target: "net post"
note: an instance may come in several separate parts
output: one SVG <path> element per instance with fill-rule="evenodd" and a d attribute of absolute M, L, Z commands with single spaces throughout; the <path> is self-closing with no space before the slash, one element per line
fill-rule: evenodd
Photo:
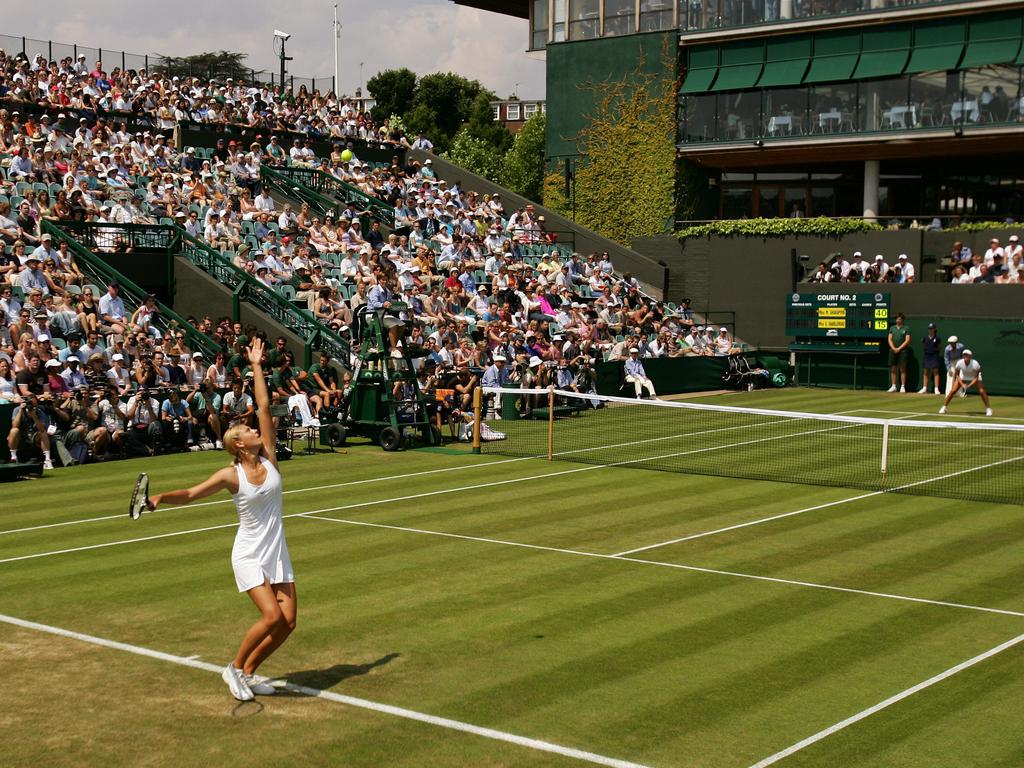
<path fill-rule="evenodd" d="M 478 386 L 474 389 L 473 402 L 474 421 L 473 424 L 473 433 L 472 454 L 481 454 L 481 422 L 483 414 L 482 403 L 482 388 Z"/>
<path fill-rule="evenodd" d="M 884 476 L 887 472 L 888 448 L 890 423 L 887 419 L 883 424 L 881 458 L 881 472 Z"/>
<path fill-rule="evenodd" d="M 548 461 L 553 461 L 553 438 L 554 416 L 554 410 L 555 398 L 553 385 L 549 385 L 548 390 Z"/>

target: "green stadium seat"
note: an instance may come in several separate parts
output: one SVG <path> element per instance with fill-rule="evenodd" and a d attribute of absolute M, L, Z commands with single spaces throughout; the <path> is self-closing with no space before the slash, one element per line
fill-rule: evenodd
<path fill-rule="evenodd" d="M 49 187 L 46 183 L 40 182 L 36 182 L 32 184 L 32 188 L 36 193 L 43 192 L 47 192 L 49 195 Z"/>
<path fill-rule="evenodd" d="M 65 340 L 54 336 L 51 340 L 51 345 L 58 350 L 62 350 L 66 348 L 67 345 Z"/>
<path fill-rule="evenodd" d="M 51 198 L 55 198 L 58 193 L 62 190 L 62 186 L 57 183 L 51 183 L 48 190 Z"/>
<path fill-rule="evenodd" d="M 23 302 L 25 298 L 24 290 L 18 285 L 14 285 L 12 288 L 12 295 L 20 301 Z"/>
<path fill-rule="evenodd" d="M 82 286 L 83 290 L 87 288 L 91 289 L 95 300 L 98 302 L 99 298 L 102 297 L 105 291 L 100 289 L 98 285 L 92 284 L 85 284 Z"/>
<path fill-rule="evenodd" d="M 31 183 L 24 181 L 18 181 L 15 185 L 15 189 L 18 195 L 24 196 L 33 189 Z"/>
<path fill-rule="evenodd" d="M 294 301 L 296 297 L 296 291 L 293 286 L 285 284 L 285 285 L 278 286 L 277 290 L 287 301 Z"/>
<path fill-rule="evenodd" d="M 65 285 L 65 291 L 71 294 L 76 295 L 81 295 L 82 291 L 81 287 L 76 285 Z"/>

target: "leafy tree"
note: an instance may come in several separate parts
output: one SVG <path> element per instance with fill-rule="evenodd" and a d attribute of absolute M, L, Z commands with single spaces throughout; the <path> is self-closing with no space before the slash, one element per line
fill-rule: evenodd
<path fill-rule="evenodd" d="M 502 166 L 502 154 L 492 145 L 487 142 L 472 135 L 468 130 L 464 128 L 458 132 L 452 141 L 449 150 L 443 155 L 452 162 L 472 172 L 493 180 L 499 178 L 500 171 Z"/>
<path fill-rule="evenodd" d="M 403 120 L 410 142 L 420 133 L 427 135 L 435 146 L 435 151 L 442 152 L 449 147 L 449 137 L 442 136 L 436 122 L 436 115 L 432 109 L 422 104 L 418 104 L 404 114 Z"/>
<path fill-rule="evenodd" d="M 439 131 L 439 136 L 430 138 L 437 145 L 440 138 L 445 144 L 456 135 L 464 123 L 470 119 L 475 101 L 480 94 L 485 94 L 488 100 L 495 100 L 493 92 L 486 90 L 477 80 L 471 80 L 452 73 L 436 73 L 420 77 L 412 103 L 412 110 L 421 105 L 434 114 L 434 123 Z"/>
<path fill-rule="evenodd" d="M 218 52 L 208 52 L 182 57 L 163 56 L 156 67 L 172 75 L 179 74 L 186 74 L 220 80 L 224 80 L 229 77 L 236 79 L 250 80 L 252 76 L 252 71 L 244 62 L 248 55 L 244 53 L 230 52 L 222 50 Z"/>
<path fill-rule="evenodd" d="M 482 90 L 473 100 L 465 127 L 471 135 L 492 145 L 501 153 L 507 152 L 513 145 L 514 137 L 504 124 L 495 120 L 491 103 L 493 94 Z"/>
<path fill-rule="evenodd" d="M 384 121 L 393 114 L 404 115 L 409 109 L 413 101 L 416 90 L 416 74 L 407 68 L 395 69 L 385 70 L 371 77 L 366 84 L 367 90 L 374 98 L 376 103 L 371 112 L 373 119 L 379 123 Z"/>
<path fill-rule="evenodd" d="M 545 161 L 545 142 L 546 114 L 539 111 L 524 123 L 503 160 L 501 170 L 501 184 L 531 200 L 543 201 L 543 192 Z"/>

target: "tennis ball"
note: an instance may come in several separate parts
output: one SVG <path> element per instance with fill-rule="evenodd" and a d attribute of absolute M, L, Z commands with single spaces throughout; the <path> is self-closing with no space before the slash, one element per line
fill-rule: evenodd
<path fill-rule="evenodd" d="M 343 162 L 348 162 L 352 160 L 354 156 L 353 151 L 346 149 L 341 154 L 341 158 Z"/>

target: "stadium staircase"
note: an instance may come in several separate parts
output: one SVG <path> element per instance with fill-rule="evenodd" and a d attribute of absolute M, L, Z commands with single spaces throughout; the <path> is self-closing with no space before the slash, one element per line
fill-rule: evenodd
<path fill-rule="evenodd" d="M 322 215 L 331 212 L 336 219 L 345 206 L 351 203 L 364 216 L 360 216 L 364 232 L 368 232 L 371 221 L 378 221 L 385 236 L 394 228 L 394 208 L 386 202 L 367 194 L 355 186 L 342 181 L 319 169 L 293 166 L 269 167 L 265 165 L 261 167 L 261 181 L 272 194 L 298 203 L 307 202 L 311 209 Z"/>
<path fill-rule="evenodd" d="M 51 234 L 55 246 L 65 241 L 79 268 L 89 281 L 82 286 L 68 286 L 67 290 L 73 294 L 80 294 L 82 287 L 90 286 L 98 304 L 111 281 L 117 281 L 120 287 L 119 293 L 129 317 L 141 305 L 150 292 L 112 265 L 104 255 L 102 243 L 116 242 L 140 255 L 153 248 L 153 244 L 159 240 L 146 230 L 151 228 L 131 225 L 101 225 L 78 222 L 54 222 L 44 219 L 41 224 L 42 232 Z M 165 332 L 171 328 L 184 330 L 189 348 L 195 351 L 201 351 L 211 363 L 219 347 L 205 335 L 199 332 L 171 307 L 157 299 L 159 313 L 157 323 Z M 55 346 L 62 347 L 61 339 L 54 339 Z"/>
<path fill-rule="evenodd" d="M 303 365 L 308 367 L 320 351 L 325 351 L 345 367 L 350 360 L 348 343 L 316 319 L 305 307 L 294 303 L 294 289 L 286 285 L 275 291 L 232 263 L 230 254 L 218 252 L 173 224 L 139 225 L 119 225 L 106 223 L 44 222 L 44 230 L 50 232 L 56 241 L 67 241 L 85 273 L 103 285 L 115 277 L 122 285 L 126 305 L 138 306 L 148 292 L 112 266 L 111 261 L 129 256 L 135 272 L 159 273 L 163 268 L 169 271 L 163 284 L 180 314 L 166 304 L 158 304 L 163 315 L 186 329 L 190 346 L 208 353 L 217 351 L 216 344 L 193 328 L 181 315 L 230 316 L 234 321 L 255 325 L 271 335 L 283 335 L 302 352 Z M 145 265 L 138 261 L 148 257 L 151 261 Z M 105 288 L 94 292 L 101 297 Z"/>

